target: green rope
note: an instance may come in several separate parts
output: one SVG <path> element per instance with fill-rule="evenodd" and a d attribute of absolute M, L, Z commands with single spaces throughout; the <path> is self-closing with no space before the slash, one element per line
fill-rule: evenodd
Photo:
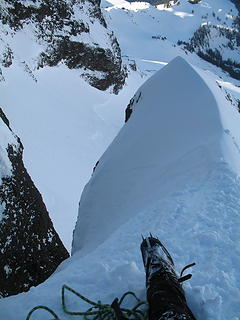
<path fill-rule="evenodd" d="M 68 286 L 63 284 L 61 292 L 61 298 L 62 306 L 64 313 L 69 315 L 76 316 L 83 316 L 83 320 L 112 320 L 116 319 L 115 310 L 108 304 L 102 304 L 101 301 L 95 302 L 90 300 Z M 124 318 L 134 320 L 147 320 L 147 311 L 140 310 L 139 308 L 144 305 L 148 305 L 145 301 L 141 301 L 134 293 L 129 291 L 123 294 L 118 303 L 119 307 L 120 307 L 124 300 L 128 296 L 133 296 L 137 303 L 132 309 L 122 308 L 121 309 Z M 74 312 L 67 309 L 65 298 L 65 292 L 68 291 L 79 297 L 83 301 L 92 306 L 85 311 Z M 47 307 L 43 306 L 35 306 L 28 314 L 26 320 L 30 320 L 31 317 L 34 312 L 39 309 L 43 309 L 47 311 L 54 316 L 54 320 L 61 320 L 54 311 Z"/>
<path fill-rule="evenodd" d="M 39 306 L 34 307 L 28 314 L 26 320 L 29 320 L 31 316 L 35 311 L 39 309 L 43 309 L 47 311 L 52 315 L 54 316 L 54 320 L 60 320 L 60 319 L 56 314 L 54 311 L 49 308 L 48 307 L 39 305 Z"/>

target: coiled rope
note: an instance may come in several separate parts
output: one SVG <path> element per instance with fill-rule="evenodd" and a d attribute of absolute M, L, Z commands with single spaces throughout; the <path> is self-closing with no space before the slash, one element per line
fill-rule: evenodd
<path fill-rule="evenodd" d="M 134 320 L 147 320 L 147 308 L 144 310 L 140 309 L 143 305 L 147 306 L 147 301 L 142 301 L 132 292 L 128 292 L 124 293 L 120 300 L 115 299 L 111 305 L 107 304 L 102 304 L 101 301 L 95 302 L 90 300 L 68 286 L 66 285 L 62 285 L 61 297 L 62 307 L 65 314 L 75 316 L 82 316 L 82 320 L 121 320 L 125 319 Z M 65 291 L 69 291 L 92 306 L 84 312 L 74 312 L 67 309 L 65 298 Z M 45 310 L 53 316 L 55 320 L 61 320 L 55 312 L 51 309 L 45 306 L 40 305 L 33 308 L 28 314 L 26 320 L 30 320 L 33 313 L 37 310 L 41 309 Z M 122 308 L 121 305 L 127 296 L 133 296 L 137 303 L 132 309 Z"/>

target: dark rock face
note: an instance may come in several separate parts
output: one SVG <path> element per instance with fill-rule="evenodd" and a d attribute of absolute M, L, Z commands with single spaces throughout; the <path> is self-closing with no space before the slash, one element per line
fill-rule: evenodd
<path fill-rule="evenodd" d="M 55 66 L 62 62 L 71 69 L 80 69 L 80 75 L 88 81 L 93 86 L 101 90 L 105 90 L 111 86 L 113 87 L 113 92 L 117 93 L 124 84 L 126 76 L 126 71 L 122 66 L 122 62 L 120 50 L 118 43 L 112 32 L 108 30 L 100 8 L 100 1 L 96 0 L 44 0 L 34 1 L 4 0 L 0 6 L 0 21 L 2 25 L 10 27 L 12 31 L 11 37 L 21 30 L 30 25 L 34 31 L 33 35 L 37 43 L 42 45 L 44 49 L 37 57 L 32 58 L 37 61 L 35 68 L 42 68 L 45 66 Z M 4 52 L 0 58 L 0 64 L 5 67 L 10 67 L 14 59 L 14 53 L 9 46 L 8 48 L 4 48 Z M 104 33 L 104 38 L 103 43 L 98 43 Z M 97 33 L 102 35 L 98 38 Z"/>
<path fill-rule="evenodd" d="M 200 2 L 202 0 L 188 0 L 188 2 L 192 4 L 196 4 Z"/>
<path fill-rule="evenodd" d="M 68 36 L 58 39 L 51 44 L 46 51 L 41 53 L 39 61 L 38 67 L 43 67 L 46 65 L 51 66 L 55 66 L 62 61 L 67 65 L 69 69 L 74 69 L 85 68 L 92 72 L 92 73 L 85 71 L 82 75 L 91 85 L 101 90 L 105 90 L 112 85 L 114 86 L 113 92 L 117 93 L 124 83 L 125 79 L 125 72 L 121 70 L 121 55 L 116 38 L 112 34 L 111 38 L 112 44 L 115 48 L 116 56 L 113 57 L 111 50 L 98 47 L 92 47 L 87 44 L 70 40 Z M 98 76 L 94 74 L 94 71 L 101 72 L 104 76 L 99 78 Z"/>
<path fill-rule="evenodd" d="M 7 153 L 12 167 L 11 174 L 5 176 L 1 171 L 0 182 L 0 211 L 1 215 L 0 226 L 0 284 L 0 296 L 4 297 L 26 291 L 32 286 L 35 286 L 46 280 L 55 270 L 58 265 L 69 256 L 59 237 L 54 228 L 40 193 L 35 186 L 24 166 L 22 158 L 23 148 L 19 138 L 16 137 L 16 144 L 8 144 Z M 1 110 L 0 115 L 0 122 L 9 128 L 9 123 L 6 117 Z"/>
<path fill-rule="evenodd" d="M 240 15 L 240 4 L 239 0 L 229 0 L 233 3 L 234 3 L 239 12 Z"/>
<path fill-rule="evenodd" d="M 133 98 L 130 101 L 126 109 L 125 110 L 125 124 L 128 121 L 132 114 L 133 110 L 133 106 L 137 105 L 137 104 L 141 98 L 142 96 L 141 92 L 136 94 L 135 94 Z"/>

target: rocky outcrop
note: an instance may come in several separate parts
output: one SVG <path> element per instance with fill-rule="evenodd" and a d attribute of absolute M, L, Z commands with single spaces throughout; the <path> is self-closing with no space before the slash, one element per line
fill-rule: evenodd
<path fill-rule="evenodd" d="M 233 4 L 234 2 L 234 4 L 238 10 L 240 15 L 240 5 L 239 0 L 230 0 Z"/>
<path fill-rule="evenodd" d="M 139 93 L 134 95 L 134 96 L 130 101 L 125 110 L 125 124 L 128 121 L 132 114 L 133 110 L 133 109 L 138 103 L 141 99 L 141 90 Z"/>
<path fill-rule="evenodd" d="M 192 4 L 196 4 L 200 2 L 202 0 L 188 0 L 188 2 Z"/>
<path fill-rule="evenodd" d="M 27 29 L 26 33 L 30 39 L 34 38 L 40 49 L 37 55 L 32 57 L 29 64 L 33 65 L 32 69 L 38 69 L 47 66 L 54 66 L 63 63 L 71 69 L 79 69 L 80 75 L 85 79 L 93 86 L 101 90 L 105 90 L 111 86 L 116 94 L 125 82 L 126 73 L 123 67 L 119 45 L 112 31 L 108 30 L 107 25 L 102 14 L 99 1 L 87 0 L 44 0 L 34 1 L 2 0 L 0 3 L 0 28 L 2 32 L 0 39 L 0 47 L 2 46 L 2 53 L 0 57 L 1 66 L 10 67 L 14 59 L 18 52 L 14 52 L 8 43 L 9 37 L 16 37 L 20 31 Z"/>
<path fill-rule="evenodd" d="M 226 18 L 229 22 L 222 21 L 222 17 L 219 17 L 217 12 L 212 11 L 212 15 L 218 23 L 217 24 L 213 23 L 208 15 L 201 17 L 206 20 L 194 33 L 188 42 L 184 41 L 178 41 L 178 45 L 183 45 L 183 48 L 191 52 L 195 52 L 201 58 L 215 65 L 228 73 L 232 77 L 240 81 L 240 60 L 239 56 L 240 38 L 240 18 L 239 13 L 234 15 L 232 9 L 230 9 Z M 240 10 L 240 6 L 238 2 L 234 0 L 229 0 L 234 3 L 237 9 Z M 208 22 L 209 19 L 212 22 Z"/>
<path fill-rule="evenodd" d="M 48 278 L 55 270 L 60 263 L 69 256 L 59 237 L 54 228 L 40 193 L 35 186 L 24 166 L 22 158 L 23 152 L 23 146 L 18 137 L 13 134 L 9 126 L 8 120 L 0 108 L 0 134 L 3 138 L 0 142 L 0 237 L 0 296 L 4 297 L 26 291 L 32 286 L 36 286 Z"/>
<path fill-rule="evenodd" d="M 225 71 L 229 73 L 230 76 L 240 81 L 240 59 L 233 59 L 229 58 L 230 54 L 227 55 L 227 52 L 234 52 L 238 53 L 240 44 L 240 34 L 239 29 L 235 28 L 232 29 L 228 28 L 222 28 L 221 26 L 209 25 L 203 25 L 196 30 L 194 34 L 189 43 L 184 43 L 186 49 L 192 52 L 196 52 L 200 57 L 209 62 L 221 68 Z M 218 39 L 219 43 L 215 44 L 215 39 Z M 235 26 L 236 26 L 237 21 L 236 19 Z"/>
<path fill-rule="evenodd" d="M 173 5 L 179 2 L 179 0 L 148 0 L 143 2 L 147 2 L 153 5 L 159 5 L 163 4 L 166 8 L 169 8 Z M 128 2 L 133 2 L 136 0 L 131 0 Z"/>

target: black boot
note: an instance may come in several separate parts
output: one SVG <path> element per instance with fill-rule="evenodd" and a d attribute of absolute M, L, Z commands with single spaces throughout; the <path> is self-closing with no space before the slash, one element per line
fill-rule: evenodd
<path fill-rule="evenodd" d="M 146 274 L 146 278 L 147 298 L 149 305 L 149 320 L 196 320 L 196 319 L 187 305 L 185 295 L 181 285 L 181 281 L 175 272 L 173 260 L 167 250 L 159 240 L 151 236 L 143 240 L 141 247 L 142 256 Z"/>

